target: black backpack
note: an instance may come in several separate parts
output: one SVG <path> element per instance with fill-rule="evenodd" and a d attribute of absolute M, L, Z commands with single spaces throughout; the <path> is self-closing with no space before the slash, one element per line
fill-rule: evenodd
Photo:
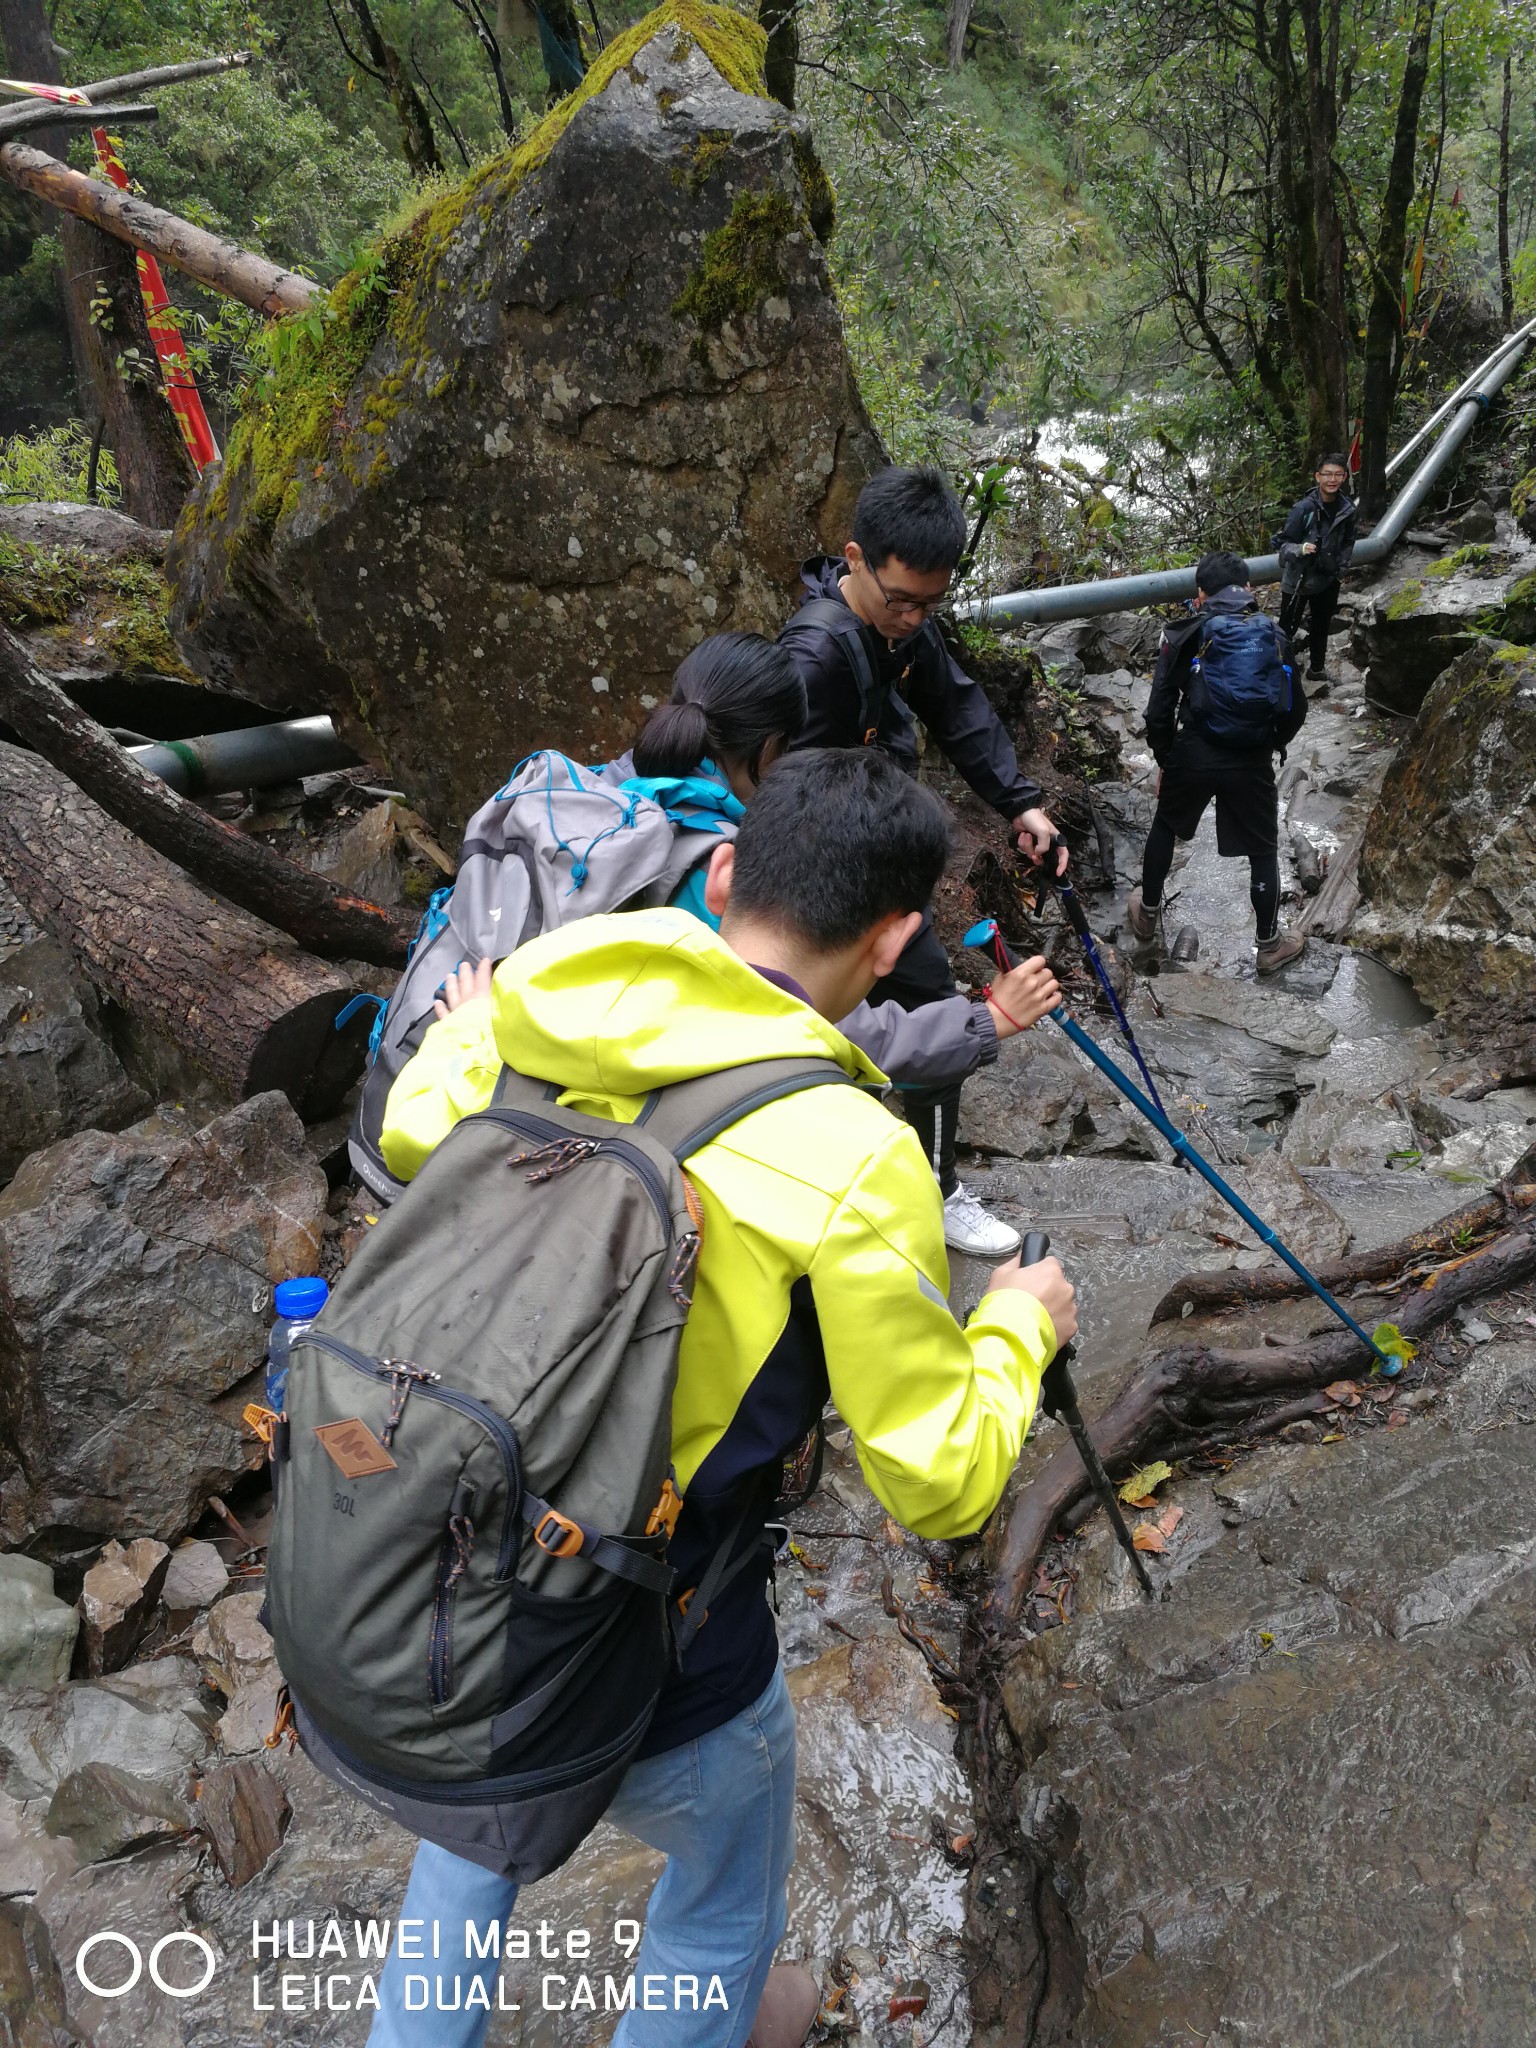
<path fill-rule="evenodd" d="M 826 1058 L 776 1058 L 657 1090 L 631 1125 L 559 1107 L 554 1089 L 504 1069 L 491 1106 L 454 1127 L 360 1248 L 315 1324 L 294 1342 L 286 1412 L 271 1429 L 275 1512 L 267 1568 L 267 1614 L 303 1748 L 322 1772 L 426 1839 L 523 1884 L 561 1865 L 605 1811 L 649 1723 L 660 1689 L 721 1589 L 758 1554 L 764 1494 L 751 1496 L 693 1588 L 674 1588 L 666 1550 L 681 1504 L 670 1469 L 672 1395 L 701 1227 L 681 1163 L 754 1109 L 809 1086 L 857 1083 Z"/>
<path fill-rule="evenodd" d="M 1291 707 L 1292 671 L 1282 658 L 1277 627 L 1262 611 L 1252 610 L 1242 613 L 1218 612 L 1207 615 L 1202 621 L 1192 662 L 1185 721 L 1213 744 L 1235 751 L 1272 747 L 1275 724 Z"/>
<path fill-rule="evenodd" d="M 873 745 L 886 710 L 896 691 L 894 683 L 882 682 L 869 650 L 864 624 L 843 600 L 822 595 L 809 599 L 791 618 L 778 636 L 781 644 L 805 627 L 815 627 L 834 634 L 852 672 L 858 695 L 858 725 L 861 745 Z M 922 628 L 924 635 L 932 635 L 936 629 L 931 619 Z"/>

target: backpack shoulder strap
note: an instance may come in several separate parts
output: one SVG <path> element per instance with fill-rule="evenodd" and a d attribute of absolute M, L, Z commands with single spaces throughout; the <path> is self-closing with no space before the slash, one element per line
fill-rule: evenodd
<path fill-rule="evenodd" d="M 821 596 L 809 599 L 793 616 L 782 631 L 788 633 L 806 625 L 818 627 L 835 635 L 853 673 L 858 693 L 860 734 L 864 745 L 872 744 L 888 694 L 879 683 L 864 635 L 863 624 L 847 605 L 838 599 Z"/>
<path fill-rule="evenodd" d="M 774 1101 L 811 1087 L 840 1084 L 858 1088 L 859 1084 L 833 1059 L 807 1056 L 763 1060 L 701 1076 L 658 1090 L 636 1121 L 681 1164 L 752 1111 Z"/>

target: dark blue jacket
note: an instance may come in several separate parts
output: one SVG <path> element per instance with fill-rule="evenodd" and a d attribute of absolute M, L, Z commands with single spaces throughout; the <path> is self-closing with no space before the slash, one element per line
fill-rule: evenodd
<path fill-rule="evenodd" d="M 1356 507 L 1346 491 L 1341 491 L 1332 508 L 1326 507 L 1316 487 L 1293 506 L 1279 539 L 1282 589 L 1312 595 L 1336 585 L 1349 565 L 1355 539 Z M 1308 557 L 1300 551 L 1306 542 L 1315 542 L 1317 553 Z"/>

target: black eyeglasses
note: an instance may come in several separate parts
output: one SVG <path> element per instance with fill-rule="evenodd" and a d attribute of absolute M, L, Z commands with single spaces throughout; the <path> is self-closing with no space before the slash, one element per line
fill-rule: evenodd
<path fill-rule="evenodd" d="M 887 591 L 872 564 L 866 559 L 864 563 L 876 585 L 885 604 L 891 610 L 915 614 L 925 618 L 943 605 L 950 594 L 950 587 L 947 583 L 944 589 L 931 598 L 917 598 L 904 593 L 892 593 Z"/>

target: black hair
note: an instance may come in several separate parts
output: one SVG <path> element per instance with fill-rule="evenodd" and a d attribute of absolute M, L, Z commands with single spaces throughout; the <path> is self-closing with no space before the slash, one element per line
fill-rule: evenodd
<path fill-rule="evenodd" d="M 884 916 L 926 908 L 942 873 L 950 845 L 950 818 L 943 804 L 883 753 L 870 749 L 816 749 L 795 753 L 773 767 L 747 810 L 736 839 L 730 909 L 779 925 L 821 952 L 832 952 L 858 939 Z"/>
<path fill-rule="evenodd" d="M 1314 473 L 1328 467 L 1337 467 L 1343 470 L 1347 480 L 1349 476 L 1349 464 L 1347 455 L 1339 452 L 1330 452 L 1322 455 L 1316 464 Z"/>
<path fill-rule="evenodd" d="M 873 568 L 877 569 L 893 556 L 922 575 L 955 569 L 966 543 L 966 522 L 960 500 L 942 472 L 932 467 L 906 468 L 891 467 L 877 474 L 861 491 L 856 504 L 852 536 Z"/>
<path fill-rule="evenodd" d="M 757 633 L 729 632 L 706 638 L 686 657 L 676 672 L 671 699 L 652 713 L 633 746 L 634 769 L 643 776 L 687 775 L 707 757 L 721 764 L 742 761 L 754 783 L 759 779 L 761 756 L 772 739 L 793 740 L 804 726 L 807 714 L 806 688 L 787 650 Z"/>
<path fill-rule="evenodd" d="M 1229 551 L 1214 551 L 1203 556 L 1198 563 L 1196 573 L 1197 589 L 1205 595 L 1213 595 L 1231 585 L 1243 586 L 1249 582 L 1249 569 L 1244 559 Z"/>

